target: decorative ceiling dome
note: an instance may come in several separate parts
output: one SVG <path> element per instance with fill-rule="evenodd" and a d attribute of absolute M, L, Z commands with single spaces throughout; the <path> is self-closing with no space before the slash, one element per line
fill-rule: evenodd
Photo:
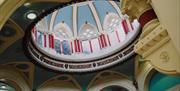
<path fill-rule="evenodd" d="M 67 6 L 60 9 L 56 10 L 43 18 L 35 25 L 31 32 L 31 41 L 28 46 L 28 48 L 32 56 L 40 63 L 45 66 L 55 70 L 71 72 L 83 72 L 95 70 L 104 68 L 118 63 L 122 61 L 130 56 L 134 53 L 133 50 L 134 39 L 137 37 L 139 29 L 139 24 L 136 19 L 131 23 L 128 19 L 128 15 L 122 15 L 119 6 L 119 2 L 111 1 L 87 1 L 78 3 Z"/>

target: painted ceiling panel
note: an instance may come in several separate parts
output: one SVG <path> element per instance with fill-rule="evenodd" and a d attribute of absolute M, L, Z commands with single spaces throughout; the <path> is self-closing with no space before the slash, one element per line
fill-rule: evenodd
<path fill-rule="evenodd" d="M 72 6 L 67 6 L 69 7 L 65 7 L 61 9 L 60 9 L 55 20 L 55 22 L 54 26 L 55 26 L 59 23 L 63 21 L 69 26 L 72 31 Z"/>
<path fill-rule="evenodd" d="M 90 7 L 87 5 L 82 5 L 84 6 L 79 6 L 78 9 L 78 29 L 79 31 L 82 26 L 86 21 L 91 24 L 96 26 L 96 21 L 95 23 L 94 17 L 91 10 L 90 11 Z"/>
<path fill-rule="evenodd" d="M 100 19 L 101 23 L 102 24 L 103 24 L 105 16 L 106 16 L 106 12 L 108 12 L 117 13 L 117 12 L 113 7 L 108 1 L 97 1 L 99 2 L 95 2 L 93 3 L 96 9 Z"/>
<path fill-rule="evenodd" d="M 49 30 L 50 25 L 50 21 L 51 21 L 52 14 L 48 14 L 50 15 L 46 16 L 46 21 L 48 26 L 47 26 Z"/>

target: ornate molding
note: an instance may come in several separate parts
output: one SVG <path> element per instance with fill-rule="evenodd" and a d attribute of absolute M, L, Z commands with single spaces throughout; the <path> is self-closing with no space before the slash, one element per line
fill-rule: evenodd
<path fill-rule="evenodd" d="M 147 0 L 122 0 L 120 5 L 122 6 L 120 6 L 123 14 L 128 14 L 130 18 L 131 21 L 136 18 L 139 19 L 139 18 L 142 14 L 148 10 L 152 9 L 150 5 L 150 4 L 147 3 Z"/>
<path fill-rule="evenodd" d="M 145 60 L 149 60 L 150 64 L 154 66 L 155 69 L 163 73 L 168 74 L 174 74 L 178 75 L 180 72 L 180 67 L 179 69 L 180 63 L 179 61 L 180 59 L 171 41 L 172 41 L 169 36 L 166 29 L 163 28 L 162 25 L 159 25 L 155 28 L 149 33 L 144 37 L 139 40 L 137 44 L 136 44 L 134 49 L 136 53 L 137 53 L 142 56 Z"/>
<path fill-rule="evenodd" d="M 62 60 L 58 60 L 50 57 L 46 55 L 45 55 L 41 52 L 34 46 L 32 42 L 29 42 L 27 45 L 28 50 L 30 54 L 36 61 L 37 59 L 37 62 L 47 67 L 48 68 L 50 68 L 57 71 L 74 72 L 87 72 L 91 71 L 100 70 L 111 66 L 121 62 L 125 61 L 125 59 L 134 54 L 133 47 L 134 49 L 134 45 L 136 42 L 135 40 L 132 44 L 123 50 L 106 58 L 94 60 L 81 63 L 77 62 L 66 62 Z"/>
<path fill-rule="evenodd" d="M 169 55 L 170 54 L 166 51 L 162 51 L 164 52 L 161 52 L 159 56 L 160 60 L 164 63 L 168 62 L 170 60 Z"/>
<path fill-rule="evenodd" d="M 136 44 L 134 49 L 136 53 L 139 53 L 137 54 L 142 55 L 143 58 L 147 57 L 147 56 L 158 48 L 162 45 L 166 43 L 170 38 L 169 39 L 168 34 L 166 30 L 160 25 L 158 26 L 151 32 L 142 39 L 138 41 L 138 43 Z"/>

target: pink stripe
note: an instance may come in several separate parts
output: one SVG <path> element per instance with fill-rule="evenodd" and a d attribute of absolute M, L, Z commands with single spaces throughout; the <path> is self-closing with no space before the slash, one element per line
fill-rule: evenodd
<path fill-rule="evenodd" d="M 60 54 L 62 54 L 62 47 L 61 49 L 62 45 L 60 41 Z"/>
<path fill-rule="evenodd" d="M 91 53 L 93 52 L 92 45 L 91 41 L 89 41 Z"/>
<path fill-rule="evenodd" d="M 101 34 L 100 39 L 102 47 L 103 48 L 104 48 L 104 44 L 103 37 Z"/>
<path fill-rule="evenodd" d="M 100 39 L 99 40 L 100 36 L 98 39 L 98 40 L 100 48 L 101 49 L 102 49 Z"/>
<path fill-rule="evenodd" d="M 81 42 L 80 40 L 81 46 L 81 52 L 83 52 L 82 40 Z"/>
<path fill-rule="evenodd" d="M 35 41 L 37 41 L 37 31 L 35 30 L 34 29 L 35 33 Z"/>
<path fill-rule="evenodd" d="M 44 34 L 44 47 L 46 47 L 46 34 Z"/>
<path fill-rule="evenodd" d="M 77 48 L 78 50 L 76 51 L 80 52 L 80 43 L 78 39 L 77 42 Z"/>
<path fill-rule="evenodd" d="M 52 49 L 54 49 L 54 37 L 55 36 L 51 35 L 52 39 L 51 37 L 52 45 Z"/>
<path fill-rule="evenodd" d="M 126 20 L 123 20 L 122 23 L 124 30 L 126 34 L 129 32 L 129 28 L 128 28 Z"/>
<path fill-rule="evenodd" d="M 131 22 L 130 24 L 133 31 L 134 29 L 134 28 Z"/>
<path fill-rule="evenodd" d="M 111 46 L 111 42 L 110 41 L 108 33 L 107 35 L 109 46 Z"/>
<path fill-rule="evenodd" d="M 74 40 L 74 44 L 75 52 L 77 51 L 76 46 L 76 40 Z"/>
<path fill-rule="evenodd" d="M 120 43 L 120 39 L 119 36 L 118 31 L 116 31 L 116 35 L 119 43 Z"/>
<path fill-rule="evenodd" d="M 102 37 L 103 35 L 104 46 L 107 47 L 107 43 L 105 35 L 103 33 Z"/>
<path fill-rule="evenodd" d="M 60 46 L 61 48 L 61 53 L 63 53 L 64 49 L 63 51 L 63 46 L 62 42 Z"/>
<path fill-rule="evenodd" d="M 73 54 L 73 45 L 71 41 L 71 50 Z"/>
<path fill-rule="evenodd" d="M 34 29 L 33 27 L 32 32 L 35 33 L 35 28 Z"/>
<path fill-rule="evenodd" d="M 49 41 L 49 48 L 51 48 L 51 37 L 52 36 L 48 35 Z"/>

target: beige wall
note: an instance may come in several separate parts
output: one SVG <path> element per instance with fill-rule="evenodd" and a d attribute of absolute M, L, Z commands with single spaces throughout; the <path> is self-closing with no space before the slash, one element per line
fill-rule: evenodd
<path fill-rule="evenodd" d="M 159 20 L 161 23 L 167 30 L 173 42 L 174 43 L 180 57 L 180 0 L 151 0 L 151 4 L 157 15 Z"/>

